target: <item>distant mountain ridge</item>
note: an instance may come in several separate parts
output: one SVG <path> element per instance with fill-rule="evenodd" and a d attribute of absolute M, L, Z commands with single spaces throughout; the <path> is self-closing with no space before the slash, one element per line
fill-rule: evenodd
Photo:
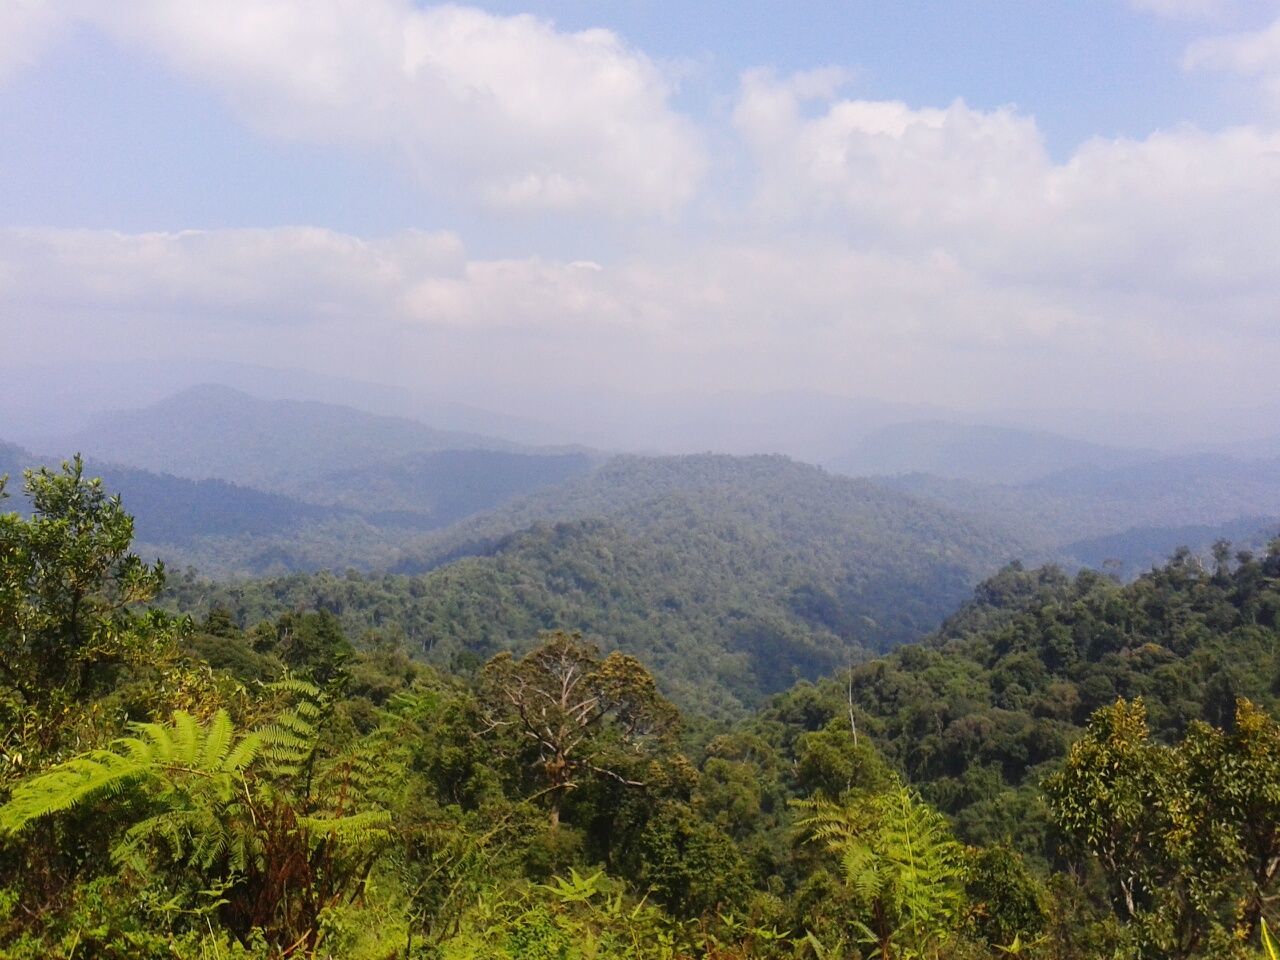
<path fill-rule="evenodd" d="M 1110 467 L 1075 467 L 1019 484 L 987 484 L 916 474 L 884 479 L 891 486 L 977 517 L 1000 522 L 1025 542 L 1062 560 L 1089 563 L 1097 559 L 1097 550 L 1114 551 L 1101 560 L 1116 560 L 1131 568 L 1150 565 L 1152 545 L 1166 543 L 1182 529 L 1188 540 L 1168 546 L 1204 546 L 1203 533 L 1223 527 L 1226 536 L 1244 534 L 1256 521 L 1264 527 L 1269 518 L 1280 516 L 1280 458 L 1249 461 L 1202 454 Z M 1251 534 L 1262 535 L 1261 527 Z"/>
<path fill-rule="evenodd" d="M 589 468 L 590 460 L 583 454 L 543 455 L 463 450 L 426 453 L 391 465 L 381 464 L 350 472 L 351 491 L 323 476 L 315 478 L 316 488 L 332 494 L 330 504 L 217 479 L 194 479 L 86 458 L 86 475 L 103 477 L 105 489 L 121 495 L 127 510 L 135 517 L 136 548 L 144 555 L 161 557 L 174 566 L 194 565 L 209 577 L 251 576 L 302 570 L 385 568 L 397 562 L 402 549 L 428 532 L 544 486 L 560 482 Z M 64 458 L 35 455 L 16 445 L 0 441 L 0 474 L 10 474 L 9 499 L 0 510 L 26 510 L 21 491 L 21 471 L 40 466 L 56 468 Z M 385 490 L 367 488 L 381 480 L 391 485 Z"/>
<path fill-rule="evenodd" d="M 895 475 L 924 473 L 952 479 L 1015 484 L 1043 477 L 1065 469 L 1103 468 L 1134 464 L 1159 458 L 1157 452 L 1112 447 L 1042 431 L 934 420 L 900 423 L 879 429 L 862 439 L 850 452 L 832 462 L 832 467 L 853 475 Z"/>
<path fill-rule="evenodd" d="M 108 493 L 120 493 L 135 521 L 135 535 L 140 544 L 187 544 L 200 537 L 229 537 L 272 534 L 291 530 L 303 523 L 347 518 L 351 512 L 302 503 L 285 496 L 256 490 L 220 480 L 192 480 L 143 470 L 88 461 L 85 465 L 85 475 L 101 477 Z M 9 498 L 3 509 L 26 510 L 27 504 L 22 495 L 22 471 L 40 466 L 58 467 L 16 445 L 0 441 L 0 475 L 9 474 Z"/>
<path fill-rule="evenodd" d="M 45 443 L 60 449 L 80 449 L 105 460 L 196 479 L 219 478 L 250 485 L 291 488 L 308 475 L 358 468 L 380 460 L 431 451 L 487 449 L 512 452 L 529 449 L 503 439 L 440 429 L 406 418 L 367 413 L 350 407 L 310 400 L 263 400 L 224 386 L 201 384 L 143 408 L 102 414 L 83 430 Z"/>

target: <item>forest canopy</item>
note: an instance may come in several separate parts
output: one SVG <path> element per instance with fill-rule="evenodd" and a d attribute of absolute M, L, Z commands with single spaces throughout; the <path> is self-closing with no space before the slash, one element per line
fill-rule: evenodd
<path fill-rule="evenodd" d="M 0 516 L 0 953 L 15 957 L 653 958 L 1191 958 L 1264 956 L 1276 920 L 1280 856 L 1280 544 L 1257 556 L 1221 545 L 1208 565 L 1185 553 L 1127 586 L 1100 574 L 1009 566 L 987 582 L 928 639 L 800 683 L 733 717 L 673 706 L 641 656 L 561 630 L 531 631 L 517 651 L 476 649 L 482 664 L 423 664 L 390 623 L 352 632 L 333 611 L 300 606 L 247 622 L 213 602 L 194 612 L 155 606 L 167 572 L 131 553 L 133 518 L 77 461 L 24 476 L 25 509 Z"/>

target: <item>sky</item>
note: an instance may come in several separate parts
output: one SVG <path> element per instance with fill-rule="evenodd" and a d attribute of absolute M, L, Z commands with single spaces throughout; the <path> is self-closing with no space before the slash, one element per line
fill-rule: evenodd
<path fill-rule="evenodd" d="M 607 417 L 634 397 L 816 392 L 993 414 L 1013 410 L 1178 412 L 1280 403 L 1280 0 L 813 0 L 809 2 L 617 0 L 442 5 L 386 0 L 0 0 L 0 368 L 133 360 L 252 363 L 395 385 L 510 412 L 540 414 L 568 396 Z"/>

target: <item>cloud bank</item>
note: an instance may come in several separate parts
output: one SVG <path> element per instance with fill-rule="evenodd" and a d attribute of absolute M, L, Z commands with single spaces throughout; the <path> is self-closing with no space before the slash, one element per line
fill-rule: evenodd
<path fill-rule="evenodd" d="M 45 360 L 54 341 L 88 358 L 136 350 L 306 364 L 392 382 L 537 390 L 554 381 L 640 390 L 809 388 L 898 399 L 969 403 L 1189 404 L 1221 401 L 1224 388 L 1266 389 L 1280 360 L 1280 132 L 1264 121 L 1215 131 L 1180 125 L 1139 138 L 1093 138 L 1055 160 L 1037 120 L 1013 106 L 980 110 L 962 100 L 930 107 L 850 96 L 850 74 L 836 68 L 786 75 L 763 69 L 745 72 L 723 116 L 696 124 L 672 106 L 673 85 L 662 67 L 610 31 L 563 32 L 547 20 L 454 6 L 415 7 L 404 0 L 240 0 L 141 1 L 127 5 L 59 5 L 62 20 L 86 23 L 218 93 L 263 136 L 317 144 L 356 143 L 412 164 L 427 191 L 460 192 L 511 219 L 571 214 L 623 238 L 609 249 L 492 259 L 472 255 L 458 226 L 361 238 L 315 225 L 144 233 L 0 228 L 0 302 L 11 356 Z M 1262 78 L 1280 77 L 1280 25 L 1258 33 L 1205 40 L 1188 52 L 1188 64 Z M 32 35 L 50 36 L 50 7 L 23 2 L 3 15 Z M 1146 2 L 1166 13 L 1208 12 L 1210 4 Z M 18 63 L 14 51 L 0 45 L 0 62 Z"/>

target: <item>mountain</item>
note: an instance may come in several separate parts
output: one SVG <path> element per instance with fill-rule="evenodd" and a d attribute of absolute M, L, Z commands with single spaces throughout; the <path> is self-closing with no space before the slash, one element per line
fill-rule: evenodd
<path fill-rule="evenodd" d="M 1026 542 L 1055 553 L 1070 544 L 1138 529 L 1220 525 L 1251 518 L 1280 516 L 1280 458 L 1248 462 L 1220 456 L 1199 455 L 1161 459 L 1127 466 L 1073 468 L 1020 484 L 984 484 L 920 474 L 885 479 L 893 487 L 981 518 L 1003 523 Z"/>
<path fill-rule="evenodd" d="M 481 449 L 515 451 L 519 445 L 497 438 L 437 429 L 411 419 L 372 414 L 349 407 L 315 401 L 265 400 L 219 385 L 196 386 L 140 409 L 102 414 L 74 435 L 44 442 L 48 449 L 77 449 L 101 459 L 197 479 L 218 478 L 255 486 L 289 489 L 316 476 L 420 452 Z"/>
<path fill-rule="evenodd" d="M 206 577 L 241 577 L 301 571 L 385 568 L 399 561 L 401 551 L 431 529 L 437 528 L 526 492 L 559 482 L 588 468 L 588 460 L 580 454 L 538 456 L 494 451 L 443 451 L 352 472 L 351 485 L 373 487 L 368 497 L 327 505 L 217 479 L 196 480 L 89 459 L 85 466 L 86 475 L 102 477 L 107 490 L 120 494 L 127 510 L 134 516 L 138 553 L 165 560 L 171 567 L 195 566 Z M 57 463 L 59 459 L 37 456 L 16 445 L 0 442 L 0 473 L 11 475 L 9 509 L 25 509 L 20 493 L 22 469 Z M 371 510 L 370 502 L 380 502 L 384 506 Z"/>
<path fill-rule="evenodd" d="M 330 502 L 382 516 L 402 515 L 431 518 L 428 527 L 442 527 L 532 491 L 556 485 L 588 472 L 596 458 L 584 452 L 529 453 L 494 450 L 450 450 L 414 453 L 404 457 L 294 479 L 292 486 L 300 497 L 311 502 Z"/>
<path fill-rule="evenodd" d="M 613 450 L 672 455 L 684 455 L 710 451 L 737 455 L 782 454 L 803 461 L 825 465 L 868 432 L 896 423 L 948 415 L 948 411 L 938 407 L 830 395 L 814 391 L 777 391 L 762 393 L 731 391 L 690 394 L 641 395 L 573 384 L 554 385 L 545 396 L 533 401 L 540 417 L 584 444 Z M 505 398 L 506 408 L 523 399 L 527 405 L 531 400 L 521 394 Z"/>
<path fill-rule="evenodd" d="M 267 400 L 320 401 L 384 415 L 416 419 L 442 429 L 511 438 L 530 443 L 564 443 L 567 437 L 547 425 L 522 416 L 505 415 L 453 399 L 396 386 L 325 375 L 296 368 L 280 368 L 211 359 L 133 359 L 121 361 L 70 361 L 54 364 L 6 363 L 0 357 L 0 435 L 33 446 L 38 438 L 67 437 L 79 432 L 104 410 L 135 409 L 164 401 L 168 397 L 201 384 L 217 384 Z"/>
<path fill-rule="evenodd" d="M 1019 551 L 1019 544 L 983 523 L 867 481 L 844 478 L 781 457 L 698 456 L 665 458 L 618 457 L 591 473 L 461 525 L 406 552 L 399 575 L 298 576 L 219 589 L 190 580 L 174 586 L 182 605 L 223 603 L 245 624 L 287 609 L 318 607 L 339 614 L 352 631 L 398 624 L 410 646 L 432 662 L 457 665 L 530 644 L 542 629 L 580 630 L 604 645 L 639 655 L 656 668 L 667 691 L 682 703 L 720 714 L 734 713 L 793 682 L 923 634 L 937 625 L 980 577 Z"/>
<path fill-rule="evenodd" d="M 129 512 L 135 517 L 135 538 L 145 546 L 191 546 L 203 538 L 267 537 L 279 534 L 292 534 L 304 525 L 354 519 L 350 512 L 303 503 L 285 496 L 260 491 L 219 480 L 196 481 L 138 469 L 88 462 L 85 466 L 85 475 L 101 477 L 106 490 L 120 494 Z M 27 505 L 21 494 L 21 471 L 50 463 L 13 444 L 0 442 L 0 475 L 10 475 L 8 509 L 25 510 Z"/>
<path fill-rule="evenodd" d="M 375 519 L 376 523 L 422 530 L 441 527 L 514 497 L 587 471 L 597 456 L 580 450 L 530 448 L 492 437 L 438 429 L 408 418 L 378 415 L 343 406 L 312 401 L 265 400 L 221 386 L 203 386 L 187 390 L 141 409 L 100 415 L 88 428 L 72 435 L 43 441 L 43 449 L 84 452 L 99 462 L 117 463 L 192 479 L 220 479 L 319 505 L 344 507 Z"/>
<path fill-rule="evenodd" d="M 1244 517 L 1224 524 L 1134 528 L 1115 534 L 1078 541 L 1061 547 L 1060 552 L 1068 561 L 1097 569 L 1107 569 L 1126 579 L 1161 565 L 1183 547 L 1199 558 L 1210 555 L 1214 544 L 1223 541 L 1230 542 L 1235 550 L 1246 549 L 1257 553 L 1265 550 L 1270 541 L 1280 536 L 1280 516 L 1266 517 Z"/>
<path fill-rule="evenodd" d="M 851 451 L 831 463 L 832 468 L 855 475 L 892 475 L 918 473 L 979 482 L 1022 483 L 1069 468 L 1118 466 L 1157 458 L 1155 453 L 1100 445 L 1051 433 L 1014 428 L 935 421 L 896 424 L 876 430 L 857 443 Z"/>

